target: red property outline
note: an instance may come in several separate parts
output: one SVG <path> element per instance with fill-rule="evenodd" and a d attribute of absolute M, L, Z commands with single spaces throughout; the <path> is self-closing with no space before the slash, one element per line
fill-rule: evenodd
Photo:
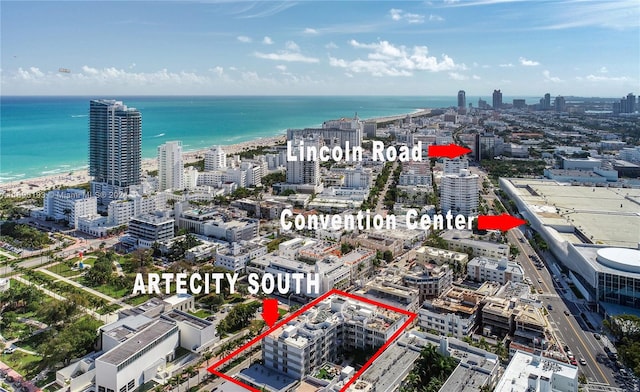
<path fill-rule="evenodd" d="M 343 387 L 340 392 L 346 391 L 350 385 L 358 379 L 369 367 L 396 339 L 416 318 L 417 314 L 376 301 L 356 295 L 335 289 L 332 289 L 300 309 L 288 317 L 245 344 L 211 366 L 207 370 L 211 373 L 235 384 L 252 392 L 259 392 L 261 391 L 243 383 L 217 370 L 217 368 L 230 360 L 236 355 L 255 344 L 269 334 L 303 313 L 328 297 L 332 295 L 338 295 L 387 309 L 408 316 L 408 318 L 405 322 L 391 337 L 388 341 L 383 344 L 369 360 L 364 365 Z"/>

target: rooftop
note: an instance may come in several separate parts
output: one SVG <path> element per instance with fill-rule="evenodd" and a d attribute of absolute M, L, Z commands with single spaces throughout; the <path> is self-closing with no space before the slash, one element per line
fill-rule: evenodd
<path fill-rule="evenodd" d="M 242 370 L 237 376 L 240 380 L 249 384 L 261 386 L 270 391 L 274 391 L 289 390 L 298 380 L 294 379 L 274 370 L 268 368 L 263 365 L 256 363 Z M 244 388 L 242 391 L 246 391 Z"/>
<path fill-rule="evenodd" d="M 525 179 L 507 179 L 514 187 L 517 195 L 543 223 L 548 226 L 561 227 L 563 232 L 570 230 L 579 231 L 583 236 L 562 237 L 575 244 L 589 243 L 633 248 L 637 248 L 640 238 L 640 189 L 584 186 L 574 186 L 547 180 Z"/>
<path fill-rule="evenodd" d="M 173 329 L 177 330 L 177 326 L 174 324 L 166 321 L 158 320 L 150 325 L 139 333 L 117 346 L 113 349 L 98 358 L 97 360 L 114 365 L 119 365 L 125 361 L 137 352 L 141 350 Z"/>
<path fill-rule="evenodd" d="M 532 375 L 535 377 L 545 377 L 550 380 L 554 379 L 554 375 L 570 379 L 574 379 L 577 384 L 578 371 L 577 367 L 572 365 L 520 351 L 518 349 L 512 358 L 502 377 L 494 390 L 496 392 L 519 391 L 523 391 L 527 390 L 528 384 L 528 378 Z"/>
<path fill-rule="evenodd" d="M 174 310 L 162 315 L 162 317 L 177 321 L 184 322 L 193 326 L 198 329 L 203 329 L 208 327 L 212 325 L 212 323 L 208 321 L 181 311 Z"/>
<path fill-rule="evenodd" d="M 163 301 L 171 305 L 176 305 L 188 300 L 192 298 L 193 297 L 189 294 L 177 294 L 163 299 Z"/>

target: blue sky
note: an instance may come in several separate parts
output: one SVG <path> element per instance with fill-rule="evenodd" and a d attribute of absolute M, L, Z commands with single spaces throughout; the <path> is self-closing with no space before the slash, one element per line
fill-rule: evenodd
<path fill-rule="evenodd" d="M 382 1 L 273 2 L 267 1 L 135 2 L 61 2 L 1 1 L 1 91 L 3 95 L 151 95 L 155 94 L 256 95 L 455 95 L 460 88 L 470 95 L 488 96 L 495 89 L 501 89 L 506 96 L 573 95 L 619 97 L 629 92 L 640 93 L 640 1 L 595 0 L 513 1 L 505 0 L 437 0 L 420 2 Z"/>

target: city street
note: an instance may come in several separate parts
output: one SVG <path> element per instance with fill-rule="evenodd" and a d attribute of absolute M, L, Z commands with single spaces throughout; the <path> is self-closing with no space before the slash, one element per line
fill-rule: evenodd
<path fill-rule="evenodd" d="M 613 373 L 611 369 L 598 362 L 596 357 L 598 353 L 604 353 L 602 340 L 596 340 L 593 335 L 596 331 L 583 330 L 582 326 L 576 321 L 576 314 L 579 318 L 580 311 L 577 305 L 566 298 L 562 288 L 559 289 L 547 267 L 538 270 L 530 256 L 535 255 L 535 252 L 519 229 L 512 229 L 507 234 L 510 242 L 516 245 L 520 251 L 520 255 L 515 259 L 523 268 L 526 276 L 530 278 L 535 289 L 543 292 L 538 296 L 543 302 L 549 313 L 548 318 L 562 346 L 567 345 L 577 359 L 584 358 L 587 365 L 578 365 L 590 381 L 602 382 L 612 385 L 616 385 Z M 565 311 L 569 312 L 569 316 L 565 315 Z M 552 309 L 547 309 L 550 304 Z M 562 279 L 561 275 L 556 279 Z"/>
<path fill-rule="evenodd" d="M 617 386 L 615 371 L 596 360 L 599 353 L 604 354 L 604 340 L 596 340 L 593 333 L 600 332 L 600 326 L 595 326 L 598 330 L 589 330 L 588 326 L 580 319 L 581 309 L 581 304 L 575 303 L 575 295 L 562 282 L 563 276 L 553 276 L 549 269 L 549 262 L 548 257 L 540 257 L 533 249 L 523 232 L 524 226 L 520 228 L 515 228 L 507 232 L 508 241 L 516 246 L 520 253 L 515 259 L 522 267 L 526 276 L 531 280 L 531 284 L 538 294 L 549 314 L 548 319 L 561 346 L 568 346 L 569 350 L 574 354 L 577 360 L 584 357 L 586 365 L 577 365 L 589 381 Z M 483 181 L 487 176 L 485 172 L 476 167 L 471 167 L 472 172 L 479 175 L 480 189 Z M 490 186 L 488 194 L 482 196 L 491 203 L 497 199 L 493 186 Z M 538 269 L 532 257 L 539 257 L 544 264 L 544 268 Z"/>

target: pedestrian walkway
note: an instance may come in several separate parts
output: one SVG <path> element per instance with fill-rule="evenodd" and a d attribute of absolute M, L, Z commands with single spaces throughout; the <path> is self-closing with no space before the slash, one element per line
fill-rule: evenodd
<path fill-rule="evenodd" d="M 54 292 L 47 289 L 40 285 L 35 284 L 30 281 L 19 276 L 11 277 L 19 282 L 24 284 L 30 286 L 34 287 L 41 291 L 45 294 L 57 300 L 62 301 L 67 301 L 66 298 Z M 112 313 L 110 314 L 103 315 L 96 312 L 95 311 L 82 306 L 77 306 L 81 311 L 92 316 L 93 317 L 106 323 L 117 321 L 117 314 Z"/>
<path fill-rule="evenodd" d="M 17 372 L 8 365 L 0 361 L 0 372 L 4 375 L 4 379 L 6 383 L 8 383 L 7 378 L 10 377 L 14 380 L 13 385 L 19 388 L 24 387 L 28 388 L 28 392 L 42 392 L 40 388 L 39 388 L 30 381 L 25 379 L 22 375 Z"/>
<path fill-rule="evenodd" d="M 98 291 L 85 286 L 75 281 L 59 275 L 45 268 L 36 269 L 58 280 L 60 280 L 75 287 L 79 288 L 86 291 L 91 294 L 106 300 L 111 304 L 116 304 L 120 306 L 124 309 L 128 309 L 132 308 L 132 306 Z"/>

